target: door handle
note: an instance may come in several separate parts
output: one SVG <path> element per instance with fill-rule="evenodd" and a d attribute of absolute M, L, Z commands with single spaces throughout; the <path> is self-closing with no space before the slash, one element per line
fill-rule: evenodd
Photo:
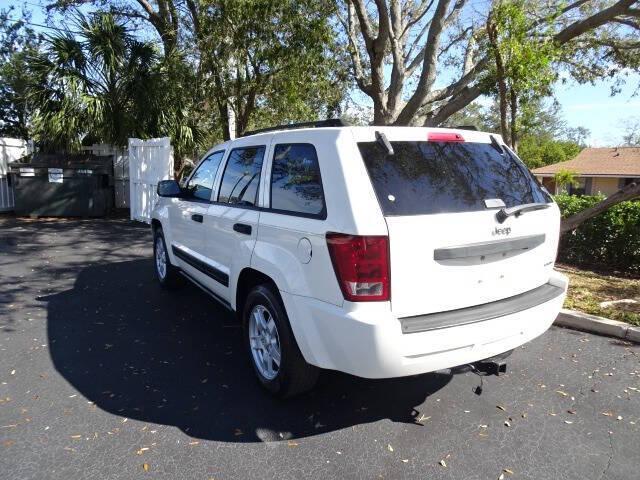
<path fill-rule="evenodd" d="M 193 214 L 191 217 L 192 220 L 197 222 L 199 223 L 203 223 L 203 215 L 199 214 Z"/>
<path fill-rule="evenodd" d="M 239 223 L 237 223 L 233 225 L 233 230 L 239 233 L 245 234 L 247 235 L 251 235 L 252 231 L 252 227 L 250 225 Z"/>

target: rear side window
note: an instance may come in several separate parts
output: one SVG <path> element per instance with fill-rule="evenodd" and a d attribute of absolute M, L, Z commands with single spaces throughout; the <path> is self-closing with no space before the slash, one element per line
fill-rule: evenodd
<path fill-rule="evenodd" d="M 255 206 L 257 202 L 258 187 L 260 180 L 260 174 L 265 150 L 265 146 L 255 146 L 235 149 L 231 151 L 222 179 L 218 199 L 219 202 L 251 206 Z"/>
<path fill-rule="evenodd" d="M 315 217 L 322 217 L 325 213 L 325 204 L 319 166 L 316 151 L 312 144 L 280 144 L 275 146 L 271 177 L 271 208 L 283 212 Z"/>
<path fill-rule="evenodd" d="M 211 198 L 212 188 L 215 176 L 224 155 L 224 150 L 219 152 L 214 152 L 202 161 L 195 172 L 189 180 L 186 186 L 186 189 L 190 197 L 196 199 L 209 201 Z"/>
<path fill-rule="evenodd" d="M 501 199 L 507 207 L 530 203 L 551 202 L 551 197 L 543 191 L 539 184 L 523 163 L 509 152 L 502 154 L 490 144 L 430 142 L 391 142 L 395 155 L 388 155 L 387 150 L 376 142 L 357 143 L 381 206 L 385 215 L 413 215 L 478 211 L 486 209 L 484 199 Z"/>

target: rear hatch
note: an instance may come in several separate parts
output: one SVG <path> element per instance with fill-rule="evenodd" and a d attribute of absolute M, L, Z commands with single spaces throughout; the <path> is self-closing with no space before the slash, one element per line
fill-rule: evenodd
<path fill-rule="evenodd" d="M 389 235 L 391 275 L 391 303 L 394 314 L 399 317 L 414 316 L 463 308 L 491 302 L 523 293 L 540 286 L 548 281 L 556 254 L 559 226 L 559 211 L 551 198 L 515 154 L 503 146 L 499 138 L 477 132 L 414 128 L 360 129 L 354 133 L 361 154 L 387 223 Z M 537 204 L 532 210 L 509 216 L 500 223 L 498 212 L 504 208 L 517 207 L 526 204 Z"/>

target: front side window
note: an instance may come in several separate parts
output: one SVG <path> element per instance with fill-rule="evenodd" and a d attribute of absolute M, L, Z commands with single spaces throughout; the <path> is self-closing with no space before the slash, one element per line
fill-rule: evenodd
<path fill-rule="evenodd" d="M 187 198 L 192 198 L 209 201 L 210 200 L 214 181 L 219 166 L 224 155 L 224 151 L 221 151 L 213 153 L 202 161 L 195 172 L 186 184 Z"/>
<path fill-rule="evenodd" d="M 508 207 L 530 203 L 551 202 L 551 198 L 519 159 L 509 152 L 502 153 L 490 144 L 465 142 L 459 143 L 416 141 L 391 141 L 395 154 L 389 155 L 386 149 L 376 142 L 357 143 L 381 206 L 385 215 L 416 215 L 478 211 L 486 209 L 485 200 L 500 199 Z"/>
<path fill-rule="evenodd" d="M 324 197 L 317 155 L 314 146 L 310 144 L 279 144 L 275 148 L 271 176 L 271 208 L 280 211 L 312 216 L 322 216 L 325 211 Z"/>
<path fill-rule="evenodd" d="M 260 180 L 260 174 L 265 150 L 265 146 L 254 146 L 235 149 L 231 151 L 222 179 L 218 200 L 219 202 L 249 206 L 255 206 L 257 202 L 258 188 Z"/>

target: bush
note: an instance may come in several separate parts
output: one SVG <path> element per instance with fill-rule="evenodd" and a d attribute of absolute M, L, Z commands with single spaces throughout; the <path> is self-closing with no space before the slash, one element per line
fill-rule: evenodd
<path fill-rule="evenodd" d="M 564 234 L 561 240 L 558 255 L 560 261 L 577 265 L 597 266 L 622 270 L 631 273 L 640 273 L 640 201 L 626 201 L 613 206 L 603 213 L 586 221 L 574 231 Z M 555 199 L 561 211 L 563 219 L 600 202 L 605 197 L 599 196 L 581 196 L 557 195 Z"/>

